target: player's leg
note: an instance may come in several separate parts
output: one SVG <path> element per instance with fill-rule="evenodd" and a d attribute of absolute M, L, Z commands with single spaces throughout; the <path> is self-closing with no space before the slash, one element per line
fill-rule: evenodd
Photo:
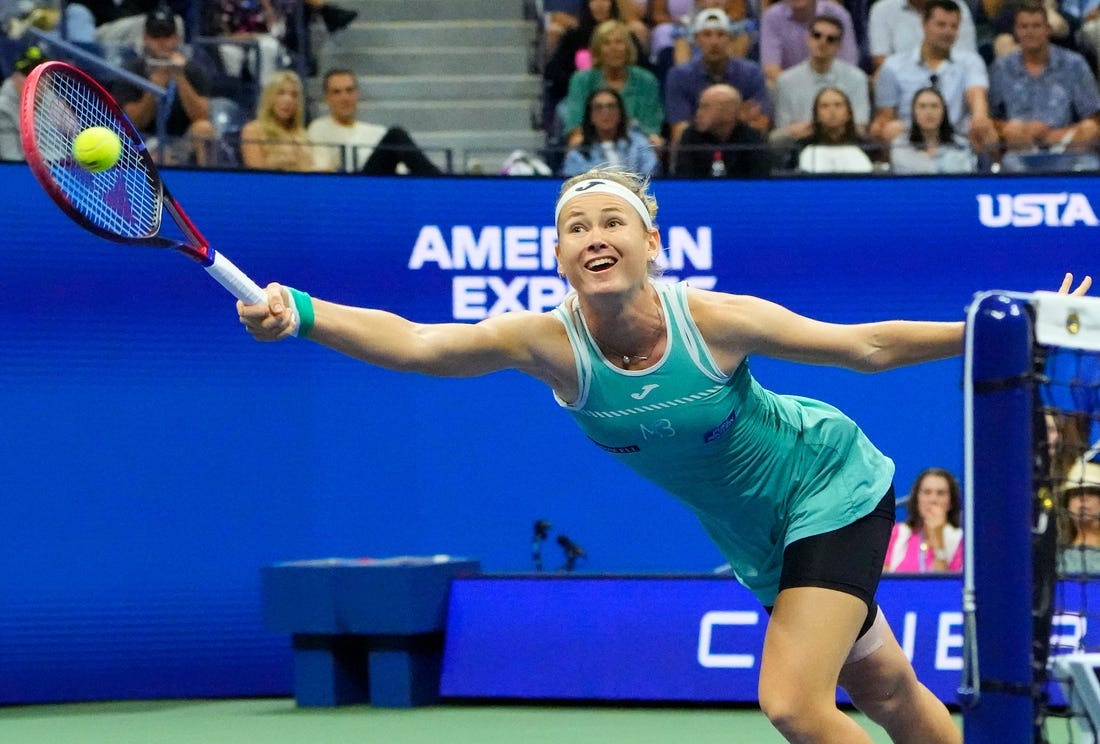
<path fill-rule="evenodd" d="M 869 744 L 872 740 L 852 719 L 837 708 L 836 690 L 841 668 L 868 614 L 868 606 L 859 598 L 836 590 L 810 586 L 783 589 L 778 596 L 766 633 L 762 658 L 759 691 L 760 706 L 771 722 L 788 741 L 809 744 Z"/>
<path fill-rule="evenodd" d="M 896 744 L 958 744 L 962 742 L 962 733 L 951 718 L 946 706 L 926 687 L 919 681 L 911 664 L 897 641 L 884 617 L 880 615 L 864 639 L 879 646 L 868 655 L 845 665 L 840 672 L 840 683 L 858 709 L 884 728 Z"/>
<path fill-rule="evenodd" d="M 836 706 L 836 689 L 842 668 L 857 640 L 869 632 L 878 613 L 875 597 L 894 519 L 894 491 L 892 486 L 871 513 L 842 528 L 794 541 L 784 551 L 778 595 L 767 630 L 761 666 L 760 699 L 762 709 L 781 733 L 793 742 L 871 742 L 867 734 Z"/>

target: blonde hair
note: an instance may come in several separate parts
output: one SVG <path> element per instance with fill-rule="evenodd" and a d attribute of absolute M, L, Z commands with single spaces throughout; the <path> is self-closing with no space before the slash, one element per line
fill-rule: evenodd
<path fill-rule="evenodd" d="M 297 134 L 305 134 L 305 107 L 302 81 L 295 72 L 288 70 L 280 70 L 272 75 L 262 91 L 257 109 L 257 118 L 265 137 L 272 139 L 283 137 L 288 133 Z M 298 95 L 298 105 L 292 120 L 289 126 L 276 119 L 273 112 L 274 103 L 281 87 L 287 83 L 292 83 Z"/>
<path fill-rule="evenodd" d="M 592 179 L 604 179 L 617 183 L 635 194 L 646 208 L 652 221 L 656 224 L 656 218 L 658 207 L 656 199 L 649 192 L 650 179 L 646 176 L 619 168 L 607 167 L 598 167 L 568 179 L 564 183 L 558 194 L 557 200 L 561 199 L 570 188 L 584 181 Z"/>
<path fill-rule="evenodd" d="M 260 162 L 250 163 L 250 167 L 261 167 L 266 169 L 304 172 L 316 170 L 313 146 L 304 125 L 304 100 L 301 80 L 293 71 L 283 70 L 275 73 L 264 87 L 261 95 L 255 120 L 248 127 L 255 127 L 256 131 L 249 130 L 249 141 L 259 149 Z M 298 106 L 290 122 L 284 122 L 277 119 L 273 111 L 275 101 L 280 89 L 288 83 L 295 87 L 298 94 Z"/>
<path fill-rule="evenodd" d="M 650 180 L 648 176 L 632 172 L 621 168 L 607 167 L 597 167 L 571 178 L 564 182 L 555 201 L 560 201 L 563 196 L 573 187 L 582 182 L 592 179 L 604 179 L 620 185 L 636 195 L 645 207 L 653 224 L 657 229 L 656 218 L 658 207 L 656 199 L 649 191 Z M 663 272 L 662 267 L 653 260 L 649 265 L 649 275 L 654 278 L 659 277 Z"/>
<path fill-rule="evenodd" d="M 633 36 L 627 24 L 620 20 L 612 19 L 598 24 L 593 31 L 589 46 L 594 66 L 599 67 L 602 63 L 602 48 L 608 36 L 618 31 L 623 35 L 627 50 L 627 66 L 634 66 L 637 62 L 637 50 L 633 41 Z"/>

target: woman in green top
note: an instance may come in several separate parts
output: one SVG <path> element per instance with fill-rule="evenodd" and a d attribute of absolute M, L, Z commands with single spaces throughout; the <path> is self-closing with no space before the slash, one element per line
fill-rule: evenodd
<path fill-rule="evenodd" d="M 654 223 L 656 204 L 643 178 L 622 172 L 594 170 L 566 181 L 555 209 L 559 271 L 575 290 L 553 312 L 510 312 L 475 323 L 418 324 L 385 311 L 336 305 L 277 284 L 267 286 L 268 305 L 237 306 L 242 322 L 258 340 L 273 341 L 297 334 L 382 368 L 462 378 L 515 368 L 543 381 L 596 444 L 685 502 L 698 516 L 741 580 L 771 612 L 761 660 L 759 697 L 762 710 L 785 737 L 796 742 L 870 743 L 868 735 L 835 705 L 837 685 L 843 687 L 858 708 L 884 727 L 895 742 L 956 743 L 962 739 L 945 706 L 919 681 L 874 600 L 893 520 L 892 464 L 841 411 L 816 400 L 772 394 L 752 379 L 746 360 L 752 354 L 871 372 L 955 356 L 962 351 L 963 323 L 889 321 L 845 326 L 811 320 L 765 300 L 654 282 L 661 237 Z M 1092 282 L 1087 276 L 1074 293 L 1083 294 Z M 1073 277 L 1067 274 L 1060 291 L 1069 292 Z"/>
<path fill-rule="evenodd" d="M 575 72 L 570 78 L 568 94 L 559 107 L 564 131 L 569 146 L 579 145 L 582 137 L 581 127 L 588 98 L 594 92 L 609 88 L 619 93 L 624 102 L 629 123 L 637 126 L 656 148 L 665 143 L 660 136 L 664 115 L 658 80 L 652 73 L 636 64 L 637 53 L 626 24 L 617 20 L 609 20 L 598 25 L 594 31 L 590 47 L 593 67 Z"/>

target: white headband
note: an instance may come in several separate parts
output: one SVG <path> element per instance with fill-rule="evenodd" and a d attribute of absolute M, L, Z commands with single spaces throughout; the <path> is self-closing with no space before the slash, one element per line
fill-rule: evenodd
<path fill-rule="evenodd" d="M 639 213 L 648 231 L 652 231 L 654 227 L 648 210 L 640 198 L 632 191 L 616 182 L 603 179 L 588 179 L 569 189 L 559 200 L 555 208 L 554 220 L 557 225 L 560 214 L 566 204 L 572 199 L 583 195 L 601 193 L 613 195 L 622 198 L 627 202 Z"/>

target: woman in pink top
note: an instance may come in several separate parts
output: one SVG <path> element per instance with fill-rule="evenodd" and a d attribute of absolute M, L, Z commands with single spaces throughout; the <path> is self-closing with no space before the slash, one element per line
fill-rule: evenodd
<path fill-rule="evenodd" d="M 918 573 L 939 572 L 958 572 L 962 570 L 963 532 L 960 525 L 961 513 L 961 500 L 959 484 L 950 472 L 941 468 L 930 468 L 921 472 L 912 486 L 908 501 L 908 518 L 894 526 L 887 552 L 885 571 Z"/>

